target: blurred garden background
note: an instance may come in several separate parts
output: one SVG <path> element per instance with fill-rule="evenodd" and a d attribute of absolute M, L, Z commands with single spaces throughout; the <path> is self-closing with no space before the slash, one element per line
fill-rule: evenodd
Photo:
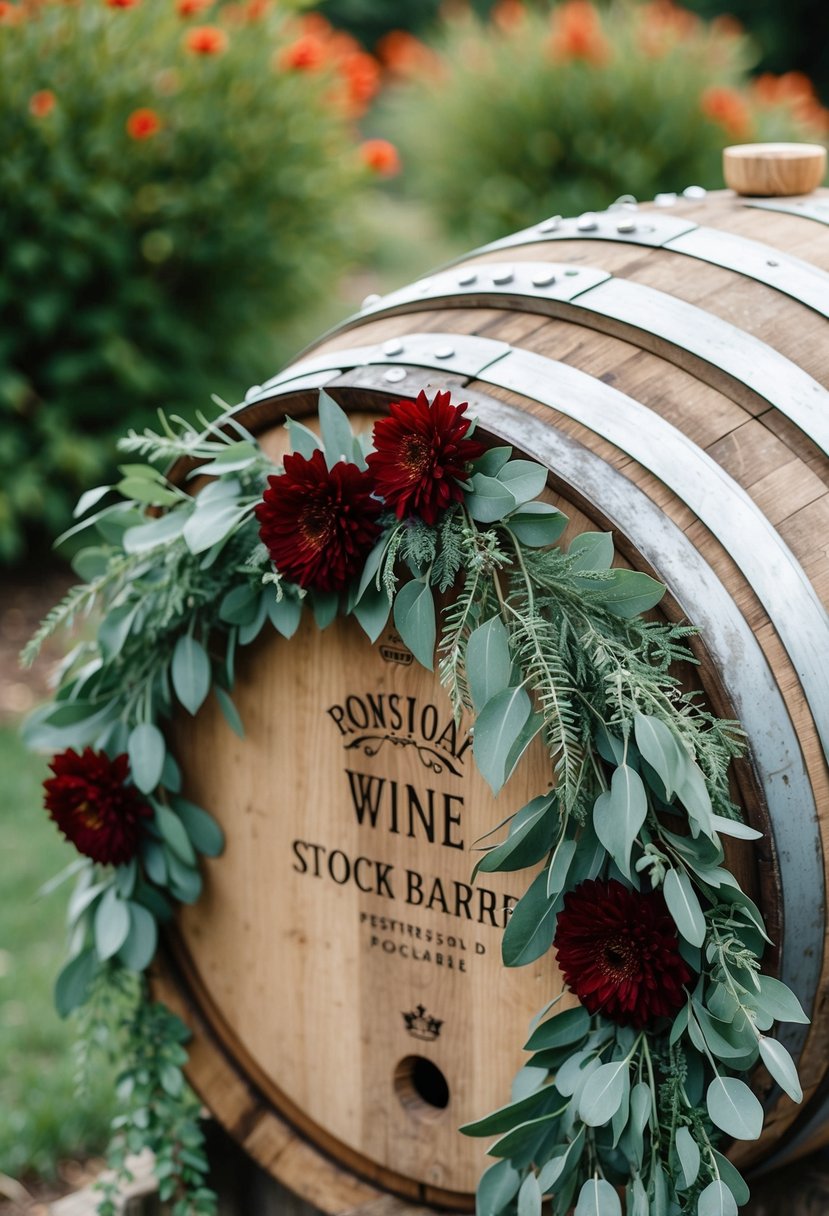
<path fill-rule="evenodd" d="M 17 650 L 71 580 L 71 538 L 60 557 L 51 549 L 81 491 L 114 480 L 117 435 L 151 422 L 158 408 L 189 415 L 215 409 L 210 394 L 233 403 L 372 292 L 399 286 L 469 248 L 550 215 L 607 207 L 620 195 L 721 186 L 720 156 L 726 143 L 771 139 L 827 140 L 829 126 L 829 3 L 819 0 L 481 0 L 328 0 L 318 5 L 263 0 L 0 0 L 0 741 L 2 868 L 0 895 L 0 1206 L 71 1188 L 106 1145 L 112 1080 L 105 1072 L 82 1098 L 73 1097 L 72 1031 L 51 1009 L 51 986 L 64 950 L 63 888 L 36 899 L 33 893 L 72 857 L 40 806 L 46 762 L 25 755 L 16 735 L 18 719 L 44 695 L 53 649 L 28 673 L 17 667 Z"/>

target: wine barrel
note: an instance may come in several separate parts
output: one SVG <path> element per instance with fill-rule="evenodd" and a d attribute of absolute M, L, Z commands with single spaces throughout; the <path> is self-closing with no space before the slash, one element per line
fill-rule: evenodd
<path fill-rule="evenodd" d="M 801 198 L 749 199 L 691 188 L 683 195 L 570 219 L 550 218 L 382 299 L 377 297 L 268 383 L 252 388 L 236 416 L 278 455 L 284 416 L 311 418 L 321 386 L 366 426 L 397 398 L 445 388 L 470 403 L 481 432 L 547 465 L 549 499 L 571 516 L 571 530 L 611 529 L 623 560 L 667 583 L 666 615 L 697 625 L 698 684 L 717 713 L 742 720 L 749 756 L 734 766 L 735 795 L 765 838 L 736 857 L 742 879 L 760 901 L 775 944 L 764 963 L 797 992 L 813 1024 L 784 1028 L 783 1039 L 798 1061 L 806 1098 L 796 1107 L 758 1070 L 753 1083 L 768 1107 L 763 1137 L 734 1151 L 741 1166 L 786 1161 L 824 1141 L 829 1098 L 824 829 L 829 805 L 829 492 L 829 342 L 829 191 Z M 529 1020 L 562 986 L 551 956 L 509 972 L 499 962 L 501 926 L 523 888 L 521 874 L 471 879 L 473 841 L 549 783 L 549 765 L 539 747 L 496 801 L 473 767 L 464 730 L 455 730 L 438 678 L 417 665 L 391 629 L 372 647 L 352 620 L 320 630 L 307 620 L 292 641 L 270 636 L 239 656 L 236 699 L 248 732 L 241 742 L 210 707 L 176 730 L 188 788 L 224 823 L 226 856 L 209 864 L 204 899 L 181 913 L 157 973 L 156 989 L 194 1025 L 191 1080 L 219 1120 L 273 1174 L 326 1212 L 383 1204 L 382 1190 L 437 1206 L 467 1209 L 485 1159 L 481 1145 L 457 1134 L 457 1126 L 505 1102 Z"/>

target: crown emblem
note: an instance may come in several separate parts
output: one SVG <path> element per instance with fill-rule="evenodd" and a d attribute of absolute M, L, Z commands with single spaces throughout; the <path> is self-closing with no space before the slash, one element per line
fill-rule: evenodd
<path fill-rule="evenodd" d="M 406 1030 L 412 1036 L 425 1041 L 432 1041 L 439 1037 L 443 1021 L 428 1015 L 424 1006 L 420 1003 L 415 1010 L 402 1014 Z"/>
<path fill-rule="evenodd" d="M 386 661 L 408 666 L 413 662 L 413 655 L 403 643 L 399 635 L 393 632 L 388 635 L 388 639 L 385 644 L 381 644 L 380 649 L 381 657 Z"/>

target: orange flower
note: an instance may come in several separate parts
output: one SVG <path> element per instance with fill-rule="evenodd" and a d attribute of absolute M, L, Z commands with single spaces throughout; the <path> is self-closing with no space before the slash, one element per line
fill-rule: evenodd
<path fill-rule="evenodd" d="M 28 108 L 31 115 L 36 118 L 41 119 L 47 117 L 54 109 L 56 105 L 56 99 L 55 94 L 50 90 L 46 89 L 35 92 L 29 99 Z"/>
<path fill-rule="evenodd" d="M 0 26 L 14 26 L 22 24 L 25 19 L 25 13 L 23 7 L 20 5 L 9 3 L 5 0 L 0 0 Z"/>
<path fill-rule="evenodd" d="M 138 4 L 141 0 L 105 0 L 105 4 L 109 7 L 113 8 L 128 9 Z"/>
<path fill-rule="evenodd" d="M 550 49 L 553 57 L 560 60 L 581 59 L 599 66 L 607 62 L 611 54 L 610 45 L 603 32 L 599 15 L 590 0 L 564 0 L 563 4 L 554 10 L 552 21 L 553 32 L 550 42 Z"/>
<path fill-rule="evenodd" d="M 744 98 L 735 90 L 725 86 L 712 86 L 705 90 L 701 98 L 701 108 L 704 115 L 722 127 L 731 138 L 741 139 L 747 137 L 751 131 L 751 118 L 748 106 Z"/>
<path fill-rule="evenodd" d="M 245 7 L 245 14 L 248 21 L 254 23 L 263 18 L 267 13 L 270 6 L 269 0 L 249 0 Z"/>
<path fill-rule="evenodd" d="M 344 57 L 337 65 L 338 71 L 343 75 L 345 86 L 345 108 L 351 116 L 357 117 L 364 113 L 369 103 L 378 90 L 380 81 L 380 66 L 368 52 L 358 51 Z"/>
<path fill-rule="evenodd" d="M 387 140 L 378 138 L 364 141 L 359 148 L 360 156 L 364 164 L 374 172 L 382 176 L 393 176 L 401 171 L 401 163 L 399 154 L 394 144 Z"/>
<path fill-rule="evenodd" d="M 126 129 L 130 138 L 139 141 L 151 138 L 161 130 L 163 123 L 157 112 L 150 108 L 139 108 L 130 114 L 126 123 Z"/>
<path fill-rule="evenodd" d="M 503 33 L 508 33 L 522 25 L 526 18 L 526 10 L 521 0 L 499 0 L 491 11 L 491 19 Z"/>
<path fill-rule="evenodd" d="M 434 51 L 412 34 L 403 30 L 391 30 L 378 41 L 376 51 L 381 62 L 389 72 L 402 77 L 412 77 L 418 75 L 424 75 L 436 69 L 440 64 L 440 58 Z"/>
<path fill-rule="evenodd" d="M 644 53 L 652 58 L 661 58 L 684 40 L 693 36 L 701 24 L 698 16 L 677 5 L 671 0 L 652 0 L 639 9 L 637 15 L 640 22 L 639 43 Z"/>
<path fill-rule="evenodd" d="M 228 34 L 216 26 L 206 25 L 191 28 L 185 35 L 185 46 L 187 50 L 195 54 L 206 55 L 217 55 L 225 52 L 229 44 Z"/>
<path fill-rule="evenodd" d="M 284 70 L 293 71 L 315 71 L 323 67 L 328 58 L 326 47 L 322 40 L 316 35 L 308 33 L 300 36 L 296 41 L 281 49 L 277 56 L 278 66 Z"/>
<path fill-rule="evenodd" d="M 795 119 L 816 130 L 817 134 L 825 134 L 829 127 L 829 112 L 821 105 L 810 79 L 803 72 L 791 71 L 778 76 L 770 73 L 763 73 L 753 83 L 753 95 L 760 105 L 771 107 L 779 105 L 787 106 Z"/>
<path fill-rule="evenodd" d="M 213 0 L 177 0 L 176 6 L 176 10 L 178 14 L 183 20 L 198 15 L 211 6 Z"/>

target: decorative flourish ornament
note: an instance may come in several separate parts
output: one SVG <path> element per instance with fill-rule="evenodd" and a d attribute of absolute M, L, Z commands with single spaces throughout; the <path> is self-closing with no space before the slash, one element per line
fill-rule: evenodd
<path fill-rule="evenodd" d="M 551 786 L 505 820 L 501 839 L 485 838 L 476 872 L 536 870 L 503 931 L 504 965 L 529 964 L 555 946 L 564 977 L 581 1006 L 555 1011 L 555 992 L 525 1046 L 532 1054 L 512 1103 L 462 1130 L 496 1140 L 488 1152 L 499 1160 L 480 1179 L 481 1211 L 540 1216 L 542 1195 L 550 1192 L 553 1216 L 576 1211 L 620 1216 L 617 1188 L 624 1188 L 629 1213 L 733 1211 L 748 1189 L 716 1147 L 721 1136 L 759 1137 L 764 1112 L 744 1079 L 759 1059 L 794 1101 L 802 1097 L 793 1060 L 766 1032 L 775 1020 L 807 1021 L 794 995 L 761 970 L 763 917 L 726 869 L 722 836 L 757 839 L 729 798 L 728 767 L 743 745 L 737 724 L 718 719 L 682 687 L 675 668 L 691 658 L 685 643 L 693 628 L 642 616 L 659 603 L 665 588 L 644 573 L 615 567 L 611 535 L 585 532 L 561 547 L 567 517 L 540 498 L 548 470 L 469 437 L 471 423 L 445 392 L 395 404 L 374 429 L 374 452 L 353 435 L 344 411 L 323 391 L 319 404 L 321 439 L 290 422 L 294 450 L 277 469 L 230 412 L 201 431 L 181 422 L 122 442 L 133 458 L 123 481 L 85 494 L 76 514 L 96 513 L 73 529 L 100 528 L 107 547 L 94 546 L 76 558 L 86 577 L 47 618 L 25 653 L 31 659 L 46 636 L 94 607 L 101 614 L 97 637 L 80 643 L 65 662 L 57 700 L 33 714 L 26 731 L 32 747 L 58 752 L 46 792 L 47 810 L 84 855 L 74 866 L 72 956 L 56 982 L 60 1013 L 114 1007 L 112 1034 L 128 1025 L 128 1108 L 118 1122 L 115 1163 L 144 1143 L 160 1154 L 163 1198 L 195 1216 L 214 1212 L 198 1142 L 197 1112 L 180 1075 L 187 1029 L 170 1013 L 148 1002 L 144 973 L 174 902 L 195 902 L 202 890 L 198 856 L 219 854 L 223 835 L 209 813 L 181 796 L 186 783 L 160 726 L 183 710 L 195 715 L 212 689 L 231 728 L 243 730 L 232 700 L 233 656 L 270 624 L 287 639 L 296 631 L 307 597 L 320 627 L 349 612 L 375 642 L 391 617 L 403 646 L 430 670 L 436 662 L 457 722 L 470 715 L 476 765 L 497 795 L 535 737 L 549 750 Z M 181 458 L 212 482 L 194 496 L 154 467 Z M 116 1213 L 111 1194 L 100 1205 L 103 1216 Z"/>

